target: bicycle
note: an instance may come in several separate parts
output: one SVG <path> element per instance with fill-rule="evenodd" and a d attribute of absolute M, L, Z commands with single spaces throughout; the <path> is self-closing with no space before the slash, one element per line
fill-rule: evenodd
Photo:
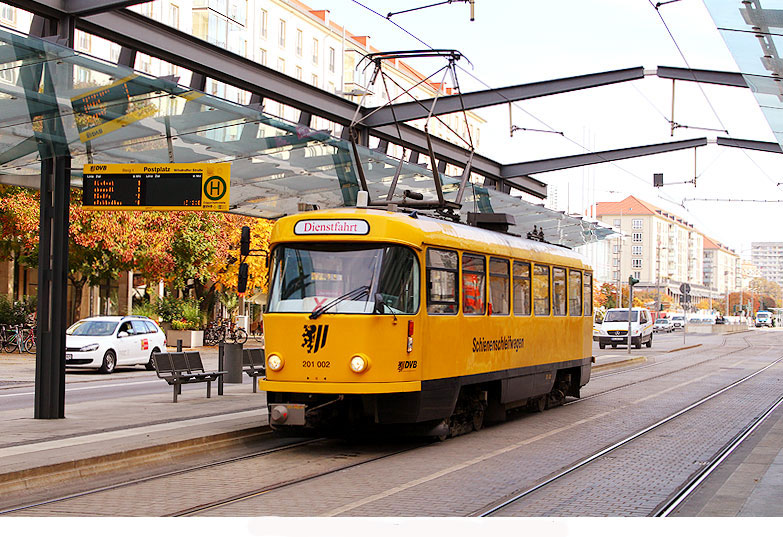
<path fill-rule="evenodd" d="M 247 332 L 242 327 L 236 327 L 229 319 L 218 319 L 208 323 L 204 336 L 204 341 L 205 345 L 216 345 L 222 342 L 227 342 L 244 344 L 248 338 Z"/>
<path fill-rule="evenodd" d="M 37 339 L 36 341 L 37 326 L 29 326 L 29 325 L 23 328 L 25 334 L 23 339 L 26 350 L 29 354 L 36 354 L 37 350 Z"/>
<path fill-rule="evenodd" d="M 25 338 L 24 327 L 21 325 L 15 325 L 11 327 L 13 330 L 3 343 L 3 348 L 7 353 L 14 352 L 14 349 L 18 349 L 19 353 L 27 352 L 28 350 L 29 341 Z"/>

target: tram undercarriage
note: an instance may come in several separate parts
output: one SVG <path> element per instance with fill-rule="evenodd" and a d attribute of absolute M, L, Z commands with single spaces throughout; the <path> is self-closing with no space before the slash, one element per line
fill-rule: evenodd
<path fill-rule="evenodd" d="M 481 429 L 485 422 L 505 421 L 509 410 L 527 410 L 537 412 L 563 404 L 568 396 L 579 398 L 581 387 L 590 379 L 589 357 L 581 365 L 560 369 L 543 369 L 523 375 L 495 379 L 463 378 L 441 379 L 422 382 L 422 390 L 417 392 L 382 394 L 315 394 L 267 392 L 270 424 L 274 430 L 302 433 L 307 431 L 340 435 L 364 430 L 405 429 L 409 434 L 445 438 Z"/>

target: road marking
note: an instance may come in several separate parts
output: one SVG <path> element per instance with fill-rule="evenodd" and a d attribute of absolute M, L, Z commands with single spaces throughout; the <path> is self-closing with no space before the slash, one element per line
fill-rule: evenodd
<path fill-rule="evenodd" d="M 148 384 L 157 382 L 157 380 L 152 380 L 148 381 L 134 382 L 107 385 L 93 386 L 82 387 L 72 388 L 66 388 L 66 393 L 74 391 L 91 390 L 106 388 L 111 388 L 125 386 L 131 386 L 135 385 Z M 11 397 L 35 395 L 35 391 L 31 392 L 27 392 L 12 394 L 0 394 L 0 398 Z"/>

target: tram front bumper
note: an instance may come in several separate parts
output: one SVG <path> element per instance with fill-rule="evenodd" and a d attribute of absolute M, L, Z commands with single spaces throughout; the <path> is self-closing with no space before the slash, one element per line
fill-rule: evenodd
<path fill-rule="evenodd" d="M 270 392 L 304 393 L 327 394 L 379 394 L 421 391 L 421 381 L 383 382 L 318 382 L 284 381 L 269 380 L 261 377 L 258 381 L 259 389 Z"/>

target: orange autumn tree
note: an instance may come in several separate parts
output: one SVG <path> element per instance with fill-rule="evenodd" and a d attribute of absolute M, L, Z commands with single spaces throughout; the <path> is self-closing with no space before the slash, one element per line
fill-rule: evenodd
<path fill-rule="evenodd" d="M 249 225 L 251 232 L 251 240 L 250 244 L 251 254 L 245 261 L 248 265 L 248 278 L 247 289 L 248 295 L 255 290 L 266 291 L 267 287 L 267 265 L 270 234 L 274 223 L 268 219 L 244 217 L 244 221 L 238 221 L 229 231 L 225 250 L 219 262 L 213 268 L 214 278 L 218 288 L 223 291 L 237 290 L 238 275 L 240 260 L 240 243 L 241 229 L 242 225 Z"/>

